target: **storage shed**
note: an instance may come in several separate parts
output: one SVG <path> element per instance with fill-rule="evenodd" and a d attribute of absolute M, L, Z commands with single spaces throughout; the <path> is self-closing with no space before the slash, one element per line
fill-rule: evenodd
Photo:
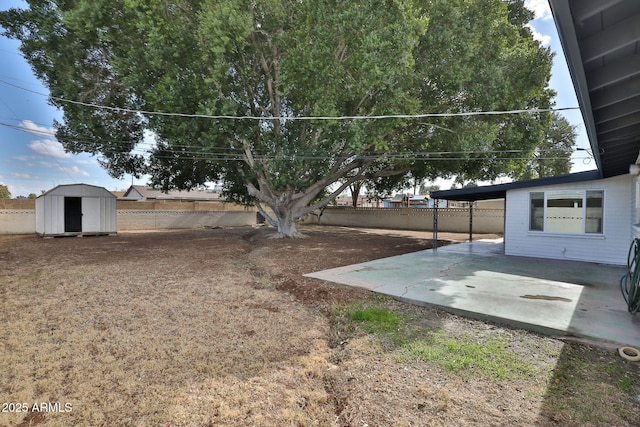
<path fill-rule="evenodd" d="M 104 188 L 85 184 L 72 184 L 68 185 L 60 185 L 39 196 L 36 200 L 36 232 L 44 237 L 88 235 L 107 235 L 116 233 L 116 196 Z"/>

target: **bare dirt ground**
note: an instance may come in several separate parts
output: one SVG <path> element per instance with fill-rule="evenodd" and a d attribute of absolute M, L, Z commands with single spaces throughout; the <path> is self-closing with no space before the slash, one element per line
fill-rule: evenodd
<path fill-rule="evenodd" d="M 240 228 L 121 234 L 110 237 L 43 239 L 33 236 L 0 236 L 0 426 L 432 426 L 525 426 L 640 425 L 638 364 L 623 361 L 611 351 L 563 341 L 499 325 L 462 318 L 437 310 L 407 305 L 361 290 L 303 277 L 304 273 L 430 248 L 431 234 L 311 226 L 302 229 L 310 238 L 269 240 L 267 228 Z M 476 371 L 453 372 L 440 363 L 409 356 L 394 339 L 368 331 L 345 316 L 350 307 L 376 307 L 398 315 L 413 338 L 432 333 L 471 340 L 480 344 L 500 340 L 510 354 L 529 367 L 528 373 L 491 379 Z M 443 244 L 466 239 L 467 235 L 439 234 Z"/>

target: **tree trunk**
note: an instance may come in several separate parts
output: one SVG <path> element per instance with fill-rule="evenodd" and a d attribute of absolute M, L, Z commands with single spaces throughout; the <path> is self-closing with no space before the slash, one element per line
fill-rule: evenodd
<path fill-rule="evenodd" d="M 353 183 L 349 186 L 349 187 L 351 191 L 352 201 L 352 206 L 355 210 L 357 207 L 361 189 L 364 183 L 365 182 L 360 180 Z"/>
<path fill-rule="evenodd" d="M 277 227 L 277 232 L 271 238 L 304 238 L 306 236 L 298 231 L 296 225 L 296 220 L 301 217 L 303 212 L 301 208 L 305 208 L 306 206 L 301 206 L 292 199 L 290 194 L 285 193 L 280 195 L 274 203 L 267 203 L 273 211 L 275 216 L 274 221 Z"/>
<path fill-rule="evenodd" d="M 280 216 L 276 215 L 277 219 L 277 228 L 278 230 L 276 234 L 271 237 L 276 238 L 284 238 L 286 237 L 291 238 L 302 238 L 306 236 L 298 231 L 297 230 L 295 222 L 291 215 Z"/>

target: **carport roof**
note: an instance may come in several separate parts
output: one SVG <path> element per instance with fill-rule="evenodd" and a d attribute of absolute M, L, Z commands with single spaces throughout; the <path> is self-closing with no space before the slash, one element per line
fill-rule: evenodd
<path fill-rule="evenodd" d="M 600 174 L 598 170 L 582 172 L 532 180 L 512 182 L 508 183 L 486 186 L 473 187 L 431 192 L 431 198 L 464 201 L 472 201 L 505 198 L 507 190 L 571 183 L 595 180 L 600 179 Z"/>

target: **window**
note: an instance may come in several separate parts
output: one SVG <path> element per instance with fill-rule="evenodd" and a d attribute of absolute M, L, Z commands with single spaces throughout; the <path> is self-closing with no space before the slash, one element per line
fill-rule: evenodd
<path fill-rule="evenodd" d="M 559 191 L 537 192 L 530 192 L 530 212 L 529 227 L 530 231 L 541 231 L 550 233 L 591 234 L 603 234 L 603 200 L 604 192 L 600 190 L 595 191 L 589 190 L 561 190 Z"/>
<path fill-rule="evenodd" d="M 544 192 L 531 192 L 530 195 L 530 230 L 535 231 L 544 231 Z"/>
<path fill-rule="evenodd" d="M 603 191 L 586 191 L 586 210 L 585 233 L 603 233 Z"/>

